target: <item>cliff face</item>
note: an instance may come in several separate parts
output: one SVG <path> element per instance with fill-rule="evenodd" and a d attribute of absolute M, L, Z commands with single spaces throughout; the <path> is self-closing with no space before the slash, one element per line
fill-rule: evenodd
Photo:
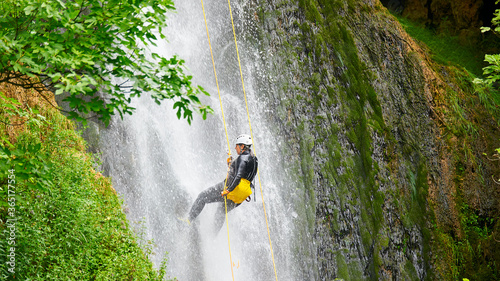
<path fill-rule="evenodd" d="M 500 166 L 487 158 L 499 146 L 498 109 L 489 103 L 487 93 L 476 93 L 468 74 L 459 68 L 439 65 L 431 59 L 427 48 L 416 43 L 378 0 L 245 0 L 234 7 L 235 24 L 244 64 L 249 73 L 258 99 L 280 145 L 288 179 L 292 183 L 279 188 L 297 227 L 293 230 L 296 262 L 303 280 L 449 280 L 467 278 L 474 280 L 493 280 L 498 277 L 498 269 L 494 262 L 500 258 L 498 219 L 500 190 L 491 177 L 500 175 Z M 482 16 L 486 1 L 415 1 L 382 1 L 387 5 L 439 29 L 454 28 L 456 34 L 475 32 L 482 23 Z"/>
<path fill-rule="evenodd" d="M 411 39 L 378 0 L 352 1 L 260 1 L 254 0 L 240 7 L 239 31 L 244 35 L 243 42 L 261 51 L 255 60 L 261 59 L 268 77 L 253 77 L 275 114 L 268 117 L 287 145 L 283 148 L 284 156 L 302 183 L 302 194 L 311 203 L 296 209 L 304 215 L 298 221 L 308 224 L 307 232 L 312 235 L 316 249 L 314 270 L 304 269 L 303 275 L 325 280 L 340 278 L 347 280 L 373 279 L 413 280 L 457 278 L 469 270 L 478 276 L 494 276 L 497 269 L 485 270 L 485 275 L 477 275 L 480 269 L 472 269 L 474 262 L 465 257 L 462 265 L 457 265 L 453 256 L 461 251 L 459 243 L 471 243 L 470 230 L 489 221 L 483 242 L 492 251 L 482 252 L 486 260 L 496 258 L 499 249 L 494 242 L 497 227 L 499 189 L 490 178 L 500 172 L 483 154 L 493 151 L 495 144 L 500 137 L 497 122 L 483 107 L 466 74 L 458 69 L 440 66 L 431 61 L 424 50 Z M 466 215 L 471 215 L 476 221 L 464 222 Z"/>

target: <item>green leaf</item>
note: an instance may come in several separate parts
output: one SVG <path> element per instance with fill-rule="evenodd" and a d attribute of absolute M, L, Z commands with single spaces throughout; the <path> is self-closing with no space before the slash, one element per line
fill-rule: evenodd
<path fill-rule="evenodd" d="M 10 156 L 11 156 L 11 154 L 10 150 L 5 147 L 1 146 L 0 145 L 0 149 L 5 155 Z"/>
<path fill-rule="evenodd" d="M 80 121 L 82 119 L 77 112 L 95 112 L 100 120 L 107 124 L 113 114 L 130 114 L 134 110 L 130 107 L 131 97 L 138 97 L 145 92 L 150 93 L 156 103 L 160 104 L 162 99 L 185 98 L 190 102 L 184 102 L 183 107 L 176 107 L 179 116 L 183 116 L 190 123 L 193 111 L 200 112 L 194 107 L 201 103 L 197 95 L 208 94 L 203 88 L 192 85 L 192 77 L 186 73 L 183 60 L 177 57 L 165 58 L 156 53 L 148 57 L 148 47 L 157 43 L 157 32 L 166 26 L 166 12 L 175 8 L 170 0 L 147 0 L 135 1 L 119 0 L 105 1 L 93 0 L 79 1 L 47 0 L 37 1 L 7 1 L 1 4 L 5 10 L 21 11 L 20 14 L 6 13 L 1 20 L 4 24 L 0 31 L 0 48 L 2 55 L 0 59 L 0 73 L 15 71 L 30 77 L 48 77 L 58 96 L 66 92 L 75 97 L 79 95 L 97 96 L 98 91 L 104 95 L 121 96 L 117 99 L 111 99 L 104 109 L 104 104 L 94 101 L 87 105 L 85 101 L 74 98 L 66 100 L 74 111 L 69 117 Z M 30 22 L 20 29 L 16 29 L 19 21 Z M 82 12 L 81 5 L 92 7 Z M 113 81 L 129 81 L 123 85 Z"/>
<path fill-rule="evenodd" d="M 27 6 L 24 10 L 24 11 L 26 15 L 30 15 L 36 8 L 37 7 L 31 6 Z"/>
<path fill-rule="evenodd" d="M 481 32 L 484 33 L 491 30 L 491 28 L 489 27 L 480 27 Z"/>

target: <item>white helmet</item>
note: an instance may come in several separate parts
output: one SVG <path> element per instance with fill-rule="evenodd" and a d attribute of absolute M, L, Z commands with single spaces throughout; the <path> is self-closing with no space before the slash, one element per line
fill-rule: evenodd
<path fill-rule="evenodd" d="M 252 141 L 251 136 L 250 136 L 246 134 L 242 134 L 236 138 L 236 144 L 243 144 L 247 146 L 248 146 L 252 145 Z"/>

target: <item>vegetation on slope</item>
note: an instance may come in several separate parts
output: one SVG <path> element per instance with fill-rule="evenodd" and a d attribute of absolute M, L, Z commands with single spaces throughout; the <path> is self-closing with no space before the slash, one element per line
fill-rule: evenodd
<path fill-rule="evenodd" d="M 498 280 L 498 269 L 495 263 L 500 252 L 495 242 L 498 232 L 498 207 L 488 205 L 497 194 L 491 186 L 491 171 L 499 170 L 483 153 L 489 154 L 497 148 L 499 110 L 496 91 L 475 89 L 473 80 L 482 67 L 482 55 L 466 47 L 462 48 L 454 38 L 443 36 L 438 37 L 416 25 L 415 29 L 427 35 L 420 38 L 422 49 L 412 42 L 402 42 L 398 25 L 385 10 L 351 1 L 296 0 L 306 20 L 285 1 L 281 2 L 283 19 L 277 11 L 277 31 L 288 37 L 280 53 L 289 60 L 279 66 L 298 70 L 284 73 L 292 80 L 304 78 L 298 86 L 291 80 L 282 87 L 287 96 L 282 103 L 289 110 L 276 110 L 282 119 L 297 126 L 295 132 L 285 132 L 300 140 L 300 154 L 302 178 L 311 195 L 306 193 L 316 213 L 319 227 L 331 229 L 331 237 L 318 248 L 318 258 L 324 279 L 341 277 L 347 280 L 365 277 L 375 279 L 390 275 L 410 280 L 421 278 L 451 280 L 466 278 L 473 280 Z M 426 114 L 418 116 L 410 115 L 413 111 L 403 104 L 400 116 L 382 116 L 379 101 L 386 93 L 374 91 L 370 83 L 380 83 L 369 74 L 378 72 L 396 75 L 393 95 L 402 99 Z M 388 162 L 387 167 L 377 166 L 373 153 L 373 136 L 382 136 L 386 145 L 383 160 Z M 359 224 L 364 253 L 340 247 L 338 241 L 350 240 Z M 374 71 L 370 70 L 361 60 L 353 34 L 359 39 L 375 62 Z M 347 209 L 362 218 L 351 225 L 338 215 L 345 205 L 361 207 Z M 388 51 L 381 54 L 395 56 L 375 61 L 381 53 L 378 48 L 362 41 L 373 43 L 379 36 Z M 399 225 L 390 225 L 381 215 L 381 207 L 392 208 L 386 211 L 401 217 L 395 220 Z M 448 226 L 432 214 L 443 210 L 454 217 Z M 404 256 L 407 261 L 404 267 L 381 254 Z M 395 180 L 380 181 L 377 173 L 387 170 Z M 445 189 L 445 194 L 429 194 L 430 186 Z M 408 232 L 421 232 L 422 239 L 415 243 Z M 357 255 L 368 257 L 367 265 L 361 268 Z M 352 156 L 341 146 L 347 142 L 355 152 Z M 383 119 L 399 118 L 398 123 L 390 123 Z M 402 230 L 401 241 L 397 240 L 398 228 Z M 435 149 L 436 154 L 426 153 L 426 148 Z M 438 196 L 447 202 L 433 200 L 432 196 Z M 392 189 L 383 194 L 380 188 Z M 356 16 L 365 17 L 362 23 Z M 422 40 L 433 39 L 432 44 Z M 399 60 L 400 56 L 405 60 L 403 65 Z M 262 13 L 258 17 L 268 16 Z"/>
<path fill-rule="evenodd" d="M 50 92 L 35 94 L 33 90 L 27 90 L 0 83 L 0 137 L 0 274 L 3 280 L 100 280 L 163 280 L 165 273 L 165 263 L 158 272 L 147 257 L 153 254 L 151 241 L 143 241 L 132 232 L 122 210 L 121 203 L 109 180 L 95 170 L 96 164 L 92 157 L 85 152 L 85 143 L 75 131 L 73 123 L 48 104 L 54 100 Z"/>
<path fill-rule="evenodd" d="M 447 152 L 452 155 L 454 165 L 453 170 L 454 202 L 459 220 L 455 227 L 450 228 L 435 222 L 433 231 L 435 239 L 434 253 L 436 257 L 436 270 L 445 278 L 451 280 L 461 280 L 466 277 L 472 280 L 497 280 L 500 276 L 500 268 L 496 262 L 500 257 L 500 248 L 497 241 L 500 232 L 498 221 L 500 214 L 498 208 L 488 204 L 498 198 L 494 177 L 498 176 L 485 171 L 498 171 L 495 163 L 491 161 L 498 146 L 498 130 L 500 122 L 500 92 L 491 80 L 492 72 L 485 72 L 485 81 L 476 77 L 483 77 L 484 55 L 478 48 L 460 45 L 457 38 L 443 34 L 438 35 L 422 26 L 400 17 L 398 19 L 409 34 L 421 42 L 424 48 L 428 48 L 434 61 L 431 65 L 450 85 L 442 96 L 434 97 L 442 101 L 442 105 L 436 108 L 441 118 L 442 135 L 447 145 Z M 492 69 L 492 65 L 484 70 Z M 434 204 L 433 208 L 439 207 Z"/>
<path fill-rule="evenodd" d="M 166 26 L 166 13 L 174 9 L 172 0 L 105 1 L 7 0 L 0 4 L 0 120 L 0 273 L 2 277 L 29 280 L 61 279 L 70 280 L 161 280 L 164 274 L 164 265 L 157 272 L 147 258 L 152 252 L 150 243 L 137 243 L 140 238 L 133 234 L 121 209 L 121 203 L 108 180 L 94 170 L 95 164 L 91 156 L 85 153 L 85 143 L 75 132 L 74 127 L 56 108 L 52 93 L 46 91 L 46 87 L 56 94 L 65 94 L 65 100 L 71 109 L 67 114 L 71 118 L 84 122 L 88 116 L 96 117 L 107 125 L 113 114 L 131 114 L 134 109 L 130 105 L 131 99 L 147 92 L 158 103 L 165 99 L 173 100 L 177 116 L 191 122 L 193 112 L 199 112 L 204 119 L 211 109 L 201 104 L 198 95 L 205 92 L 203 88 L 191 84 L 191 76 L 185 74 L 184 62 L 176 57 L 168 59 L 146 48 L 156 45 L 157 35 L 163 39 L 162 29 Z"/>
<path fill-rule="evenodd" d="M 476 76 L 481 76 L 484 65 L 482 62 L 484 55 L 483 51 L 476 46 L 466 45 L 461 45 L 458 36 L 452 36 L 441 33 L 439 34 L 432 30 L 428 29 L 422 24 L 416 23 L 399 15 L 396 15 L 397 19 L 411 36 L 413 38 L 421 42 L 424 42 L 426 46 L 428 46 L 432 53 L 432 57 L 435 61 L 445 65 L 453 65 L 463 67 Z"/>

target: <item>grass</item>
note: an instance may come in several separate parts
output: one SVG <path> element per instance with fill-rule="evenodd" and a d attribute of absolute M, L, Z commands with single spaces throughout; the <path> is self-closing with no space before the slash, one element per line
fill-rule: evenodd
<path fill-rule="evenodd" d="M 482 138 L 492 142 L 497 140 L 488 140 L 489 135 L 496 136 L 496 132 L 490 132 L 491 123 L 498 123 L 500 119 L 500 96 L 497 89 L 480 84 L 472 83 L 475 77 L 481 78 L 484 65 L 484 54 L 480 46 L 491 42 L 483 42 L 477 46 L 464 46 L 460 44 L 457 37 L 436 34 L 423 26 L 412 22 L 399 16 L 398 19 L 409 34 L 414 38 L 424 43 L 429 48 L 433 60 L 441 65 L 452 66 L 445 69 L 447 76 L 456 87 L 448 89 L 444 98 L 444 107 L 438 110 L 443 115 L 444 125 L 456 140 L 457 145 L 450 150 L 456 160 L 455 175 L 455 182 L 458 191 L 455 195 L 455 203 L 459 209 L 460 225 L 453 230 L 437 227 L 432 230 L 438 246 L 434 251 L 438 261 L 436 268 L 443 274 L 443 278 L 451 280 L 461 280 L 467 277 L 473 280 L 498 280 L 499 272 L 496 262 L 498 255 L 495 238 L 497 215 L 493 212 L 488 213 L 483 210 L 469 207 L 463 191 L 480 193 L 471 189 L 476 187 L 466 186 L 462 183 L 465 177 L 466 170 L 476 171 L 474 178 L 483 188 L 487 188 L 483 176 L 483 166 L 487 164 L 488 159 L 482 158 L 478 152 L 482 147 L 477 148 L 477 140 Z"/>
<path fill-rule="evenodd" d="M 23 280 L 163 280 L 165 272 L 165 262 L 159 270 L 155 269 L 148 257 L 153 254 L 151 241 L 143 241 L 131 229 L 121 207 L 122 202 L 112 187 L 110 180 L 96 171 L 93 157 L 85 152 L 85 144 L 81 137 L 75 132 L 73 124 L 53 108 L 41 105 L 41 101 L 16 102 L 22 98 L 11 93 L 11 97 L 0 97 L 0 134 L 1 138 L 0 163 L 0 275 L 8 279 Z M 27 93 L 28 98 L 35 93 Z M 16 122 L 16 126 L 8 125 Z"/>
<path fill-rule="evenodd" d="M 482 77 L 482 69 L 485 65 L 484 60 L 484 52 L 476 46 L 471 45 L 467 46 L 460 44 L 458 36 L 453 36 L 442 34 L 438 34 L 434 31 L 426 28 L 421 24 L 412 21 L 399 15 L 395 15 L 408 34 L 415 39 L 424 43 L 428 46 L 431 51 L 433 60 L 439 63 L 446 65 L 462 66 L 470 73 L 477 77 Z"/>
<path fill-rule="evenodd" d="M 471 96 L 477 95 L 478 100 L 497 121 L 500 125 L 500 94 L 497 85 L 492 87 L 481 83 L 471 83 L 476 78 L 483 78 L 483 68 L 488 65 L 485 61 L 485 50 L 489 49 L 493 50 L 497 49 L 499 39 L 491 33 L 485 35 L 482 41 L 474 45 L 470 44 L 466 45 L 461 44 L 458 36 L 451 36 L 443 33 L 437 34 L 434 30 L 426 28 L 423 24 L 417 23 L 410 20 L 399 15 L 394 15 L 398 20 L 410 36 L 426 45 L 430 51 L 433 60 L 441 65 L 453 66 L 457 67 L 452 71 L 460 87 L 465 92 L 471 93 Z M 461 119 L 451 123 L 464 127 L 459 130 L 470 133 L 475 131 L 470 122 L 463 119 L 464 112 L 471 109 L 463 109 L 458 103 L 457 97 L 457 93 L 450 93 L 449 106 L 454 113 L 452 118 Z M 475 106 L 473 101 L 471 106 Z M 465 71 L 461 71 L 462 67 Z"/>

